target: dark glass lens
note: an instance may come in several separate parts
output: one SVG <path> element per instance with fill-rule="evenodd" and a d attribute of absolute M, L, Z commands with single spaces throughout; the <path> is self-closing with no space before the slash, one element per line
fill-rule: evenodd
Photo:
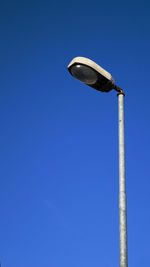
<path fill-rule="evenodd" d="M 87 66 L 78 64 L 71 66 L 71 74 L 77 79 L 87 84 L 95 84 L 98 78 L 97 75 L 96 71 L 95 71 L 91 68 Z"/>

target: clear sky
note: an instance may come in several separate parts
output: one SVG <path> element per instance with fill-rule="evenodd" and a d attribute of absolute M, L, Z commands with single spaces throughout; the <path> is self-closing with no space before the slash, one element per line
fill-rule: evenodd
<path fill-rule="evenodd" d="M 150 146 L 150 87 L 149 83 L 150 57 L 150 19 L 149 14 L 150 6 L 149 1 L 127 1 L 90 1 L 86 0 L 66 1 L 35 1 L 31 0 L 15 1 L 1 1 L 0 8 L 0 71 L 1 75 L 0 114 L 0 258 L 3 267 L 110 267 L 119 266 L 118 172 L 118 129 L 117 98 L 115 90 L 109 93 L 101 93 L 72 78 L 67 70 L 67 66 L 73 57 L 84 56 L 93 60 L 111 73 L 117 84 L 125 90 L 126 175 L 127 181 L 128 235 L 129 265 L 133 267 L 150 266 L 150 158 L 149 154 Z"/>

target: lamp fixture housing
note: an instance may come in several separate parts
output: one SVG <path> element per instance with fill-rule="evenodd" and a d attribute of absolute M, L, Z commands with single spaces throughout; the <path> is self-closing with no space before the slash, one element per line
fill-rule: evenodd
<path fill-rule="evenodd" d="M 71 75 L 75 78 L 79 80 L 97 90 L 104 92 L 108 92 L 113 89 L 115 89 L 115 82 L 110 73 L 105 70 L 93 61 L 87 58 L 83 57 L 76 57 L 69 63 L 68 68 L 68 69 Z"/>

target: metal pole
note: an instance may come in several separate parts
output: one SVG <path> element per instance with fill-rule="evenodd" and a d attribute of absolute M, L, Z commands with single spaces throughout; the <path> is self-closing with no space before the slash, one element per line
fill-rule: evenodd
<path fill-rule="evenodd" d="M 128 266 L 127 249 L 127 218 L 126 199 L 126 191 L 125 172 L 125 149 L 124 130 L 124 94 L 122 90 L 118 95 L 118 100 L 119 124 L 119 227 L 120 247 L 120 267 L 126 267 Z"/>

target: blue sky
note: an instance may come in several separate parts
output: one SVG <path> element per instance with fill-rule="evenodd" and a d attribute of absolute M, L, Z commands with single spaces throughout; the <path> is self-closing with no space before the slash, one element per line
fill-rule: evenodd
<path fill-rule="evenodd" d="M 0 135 L 0 190 L 0 260 L 3 267 L 61 267 L 80 267 L 119 266 L 118 173 L 118 133 L 117 96 L 113 91 L 108 94 L 98 92 L 74 79 L 68 74 L 67 65 L 74 56 L 84 56 L 93 60 L 111 73 L 117 84 L 125 90 L 126 177 L 127 181 L 128 233 L 129 266 L 150 266 L 149 250 L 150 232 L 150 180 L 149 147 L 150 125 L 149 120 L 150 112 L 149 59 L 150 35 L 149 37 L 150 24 L 149 11 L 150 5 L 148 1 L 55 1 L 26 1 L 2 1 L 0 9 L 0 30 L 1 34 L 0 51 L 1 71 L 0 122 L 1 126 Z"/>

